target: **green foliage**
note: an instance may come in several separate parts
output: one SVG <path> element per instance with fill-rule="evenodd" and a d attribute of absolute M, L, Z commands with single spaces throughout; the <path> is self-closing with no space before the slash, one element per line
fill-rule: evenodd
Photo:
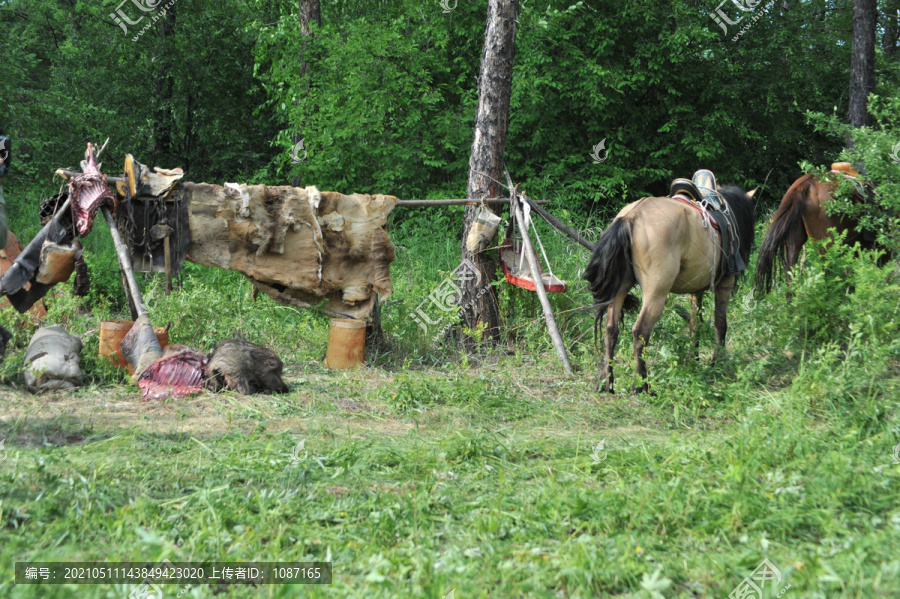
<path fill-rule="evenodd" d="M 438 10 L 424 12 L 416 1 L 367 6 L 364 16 L 341 18 L 340 9 L 330 12 L 327 3 L 323 8 L 323 28 L 316 28 L 312 39 L 301 35 L 295 14 L 284 15 L 275 27 L 263 27 L 260 32 L 256 67 L 267 88 L 272 106 L 290 123 L 290 131 L 283 131 L 277 139 L 285 150 L 279 168 L 286 169 L 292 133 L 304 134 L 309 158 L 291 171 L 319 187 L 351 191 L 389 193 L 400 196 L 455 197 L 464 192 L 475 102 L 469 81 L 474 76 L 481 43 L 477 35 L 483 28 L 483 10 L 472 4 L 460 5 L 450 20 Z M 303 75 L 300 62 L 306 62 L 309 75 Z"/>
<path fill-rule="evenodd" d="M 879 244 L 893 252 L 900 250 L 900 176 L 900 99 L 896 95 L 896 90 L 900 89 L 900 84 L 896 84 L 891 88 L 893 97 L 870 96 L 870 112 L 875 123 L 872 127 L 852 128 L 838 119 L 836 115 L 810 114 L 810 118 L 820 130 L 852 140 L 852 145 L 841 152 L 840 159 L 853 163 L 861 172 L 861 179 L 875 187 L 877 191 L 872 198 L 860 203 L 854 196 L 854 189 L 851 183 L 843 177 L 831 175 L 829 179 L 837 184 L 834 202 L 830 202 L 827 207 L 831 213 L 846 215 L 860 222 L 860 226 L 875 232 Z M 811 173 L 815 167 L 805 162 L 802 167 Z M 821 173 L 825 168 L 816 170 Z"/>
<path fill-rule="evenodd" d="M 723 38 L 705 8 L 692 2 L 620 4 L 591 0 L 577 3 L 554 1 L 545 6 L 523 3 L 519 20 L 510 130 L 505 157 L 512 173 L 536 196 L 560 193 L 567 206 L 584 210 L 596 203 L 617 206 L 622 198 L 664 192 L 671 178 L 692 173 L 699 165 L 714 169 L 721 181 L 749 186 L 762 183 L 774 165 L 796 164 L 801 158 L 833 158 L 840 146 L 805 123 L 804 112 L 844 103 L 845 72 L 806 52 L 806 48 L 835 43 L 835 33 L 828 27 L 807 28 L 809 20 L 834 20 L 833 28 L 846 26 L 847 12 L 822 12 L 821 2 L 769 10 L 738 43 Z M 269 93 L 270 104 L 290 125 L 277 139 L 283 151 L 277 168 L 321 186 L 356 191 L 388 192 L 401 197 L 453 197 L 465 190 L 485 4 L 462 3 L 448 15 L 413 2 L 361 3 L 322 5 L 323 23 L 310 38 L 302 36 L 293 6 L 273 27 L 259 22 L 256 71 Z M 296 134 L 304 135 L 309 158 L 297 166 L 288 165 L 288 151 Z M 601 164 L 594 164 L 589 153 L 604 138 L 610 157 Z M 796 175 L 778 170 L 769 182 L 774 189 L 786 188 Z M 830 61 L 848 60 L 848 47 L 835 44 Z"/>
<path fill-rule="evenodd" d="M 153 22 L 148 14 L 126 34 L 111 19 L 115 4 L 10 1 L 0 4 L 0 21 L 5 29 L 0 45 L 5 64 L 0 89 L 0 125 L 15 142 L 16 160 L 12 178 L 22 178 L 30 185 L 45 184 L 56 167 L 77 166 L 87 141 L 102 143 L 108 135 L 111 141 L 105 157 L 106 170 L 119 171 L 128 152 L 144 163 L 170 168 L 183 167 L 196 182 L 208 177 L 238 179 L 266 165 L 273 155 L 267 144 L 276 130 L 263 103 L 260 86 L 253 77 L 251 51 L 254 40 L 243 26 L 260 12 L 243 2 L 216 3 L 205 0 L 177 0 L 168 15 Z M 140 11 L 130 4 L 121 8 L 135 20 Z M 136 32 L 149 23 L 150 28 L 135 41 Z"/>

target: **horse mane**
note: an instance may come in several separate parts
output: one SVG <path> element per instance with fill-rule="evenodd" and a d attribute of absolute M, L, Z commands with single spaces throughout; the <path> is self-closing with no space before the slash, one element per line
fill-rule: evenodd
<path fill-rule="evenodd" d="M 754 203 L 744 190 L 737 186 L 727 186 L 719 189 L 719 193 L 724 197 L 734 217 L 740 242 L 739 252 L 745 264 L 749 264 L 750 254 L 753 248 L 755 233 L 755 226 Z"/>

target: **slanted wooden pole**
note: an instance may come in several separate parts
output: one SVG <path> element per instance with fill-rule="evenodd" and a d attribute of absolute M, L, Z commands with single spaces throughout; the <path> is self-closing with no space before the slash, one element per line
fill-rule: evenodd
<path fill-rule="evenodd" d="M 547 294 L 529 235 L 529 231 L 522 212 L 522 208 L 518 202 L 513 202 L 512 208 L 521 233 L 524 248 L 537 294 L 541 304 L 550 336 L 558 356 L 568 374 L 574 374 L 567 355 L 564 343 L 558 329 Z M 507 171 L 506 176 L 511 191 L 516 190 Z"/>
<path fill-rule="evenodd" d="M 138 317 L 149 314 L 145 305 L 132 267 L 129 253 L 127 247 L 122 239 L 113 216 L 110 210 L 107 206 L 102 206 L 101 210 L 109 227 L 119 263 L 127 286 L 127 290 L 130 294 Z"/>
<path fill-rule="evenodd" d="M 529 204 L 532 209 L 536 213 L 552 226 L 592 252 L 594 251 L 595 245 L 586 239 L 575 229 L 567 225 L 539 206 L 538 203 L 546 203 L 544 202 L 539 202 L 525 196 L 521 197 Z"/>

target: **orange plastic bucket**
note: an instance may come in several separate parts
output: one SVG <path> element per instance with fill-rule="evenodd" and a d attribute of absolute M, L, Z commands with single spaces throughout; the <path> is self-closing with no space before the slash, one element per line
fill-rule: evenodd
<path fill-rule="evenodd" d="M 366 325 L 365 321 L 349 319 L 335 319 L 331 321 L 329 338 L 325 361 L 326 368 L 337 369 L 350 369 L 362 365 L 365 359 L 365 341 Z"/>
<path fill-rule="evenodd" d="M 102 321 L 100 328 L 99 351 L 100 357 L 109 359 L 117 368 L 127 368 L 130 374 L 133 370 L 121 352 L 121 342 L 133 325 L 135 321 Z M 162 349 L 168 344 L 169 334 L 162 326 L 153 328 Z"/>

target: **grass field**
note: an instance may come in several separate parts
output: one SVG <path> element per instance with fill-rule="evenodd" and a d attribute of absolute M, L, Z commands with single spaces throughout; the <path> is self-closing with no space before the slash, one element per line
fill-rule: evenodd
<path fill-rule="evenodd" d="M 630 396 L 630 336 L 623 333 L 618 356 L 619 395 L 601 395 L 595 390 L 600 351 L 594 344 L 591 316 L 574 312 L 590 300 L 578 277 L 588 255 L 544 230 L 554 269 L 573 284 L 570 293 L 553 298 L 577 374 L 566 377 L 543 333 L 539 307 L 529 293 L 499 287 L 508 339 L 502 347 L 470 356 L 430 340 L 409 315 L 458 263 L 458 241 L 442 236 L 460 215 L 448 210 L 422 230 L 422 219 L 395 222 L 394 294 L 383 308 L 388 345 L 353 373 L 323 369 L 328 319 L 249 297 L 250 286 L 237 275 L 189 267 L 181 290 L 166 298 L 153 280 L 145 283 L 154 321 L 172 321 L 172 340 L 207 350 L 237 327 L 284 358 L 290 394 L 252 397 L 206 393 L 187 400 L 142 403 L 136 389 L 96 359 L 98 321 L 116 315 L 116 301 L 97 296 L 84 303 L 62 292 L 50 300 L 51 320 L 82 336 L 87 385 L 74 394 L 29 395 L 22 389 L 21 364 L 32 324 L 4 309 L 0 320 L 18 333 L 4 366 L 0 420 L 0 597 L 128 597 L 134 585 L 16 586 L 12 581 L 15 561 L 332 561 L 334 577 L 331 586 L 162 586 L 165 597 L 258 596 L 435 597 L 728 597 L 767 558 L 781 577 L 766 584 L 764 597 L 900 597 L 900 460 L 898 410 L 900 403 L 900 287 L 893 271 L 840 248 L 809 254 L 791 301 L 782 290 L 757 300 L 746 284 L 736 292 L 729 313 L 728 359 L 722 367 L 711 366 L 711 331 L 705 326 L 700 362 L 693 360 L 684 323 L 669 307 L 647 350 L 655 396 Z M 98 292 L 113 296 L 114 286 L 96 266 Z M 106 264 L 110 257 L 98 247 L 93 264 Z"/>

